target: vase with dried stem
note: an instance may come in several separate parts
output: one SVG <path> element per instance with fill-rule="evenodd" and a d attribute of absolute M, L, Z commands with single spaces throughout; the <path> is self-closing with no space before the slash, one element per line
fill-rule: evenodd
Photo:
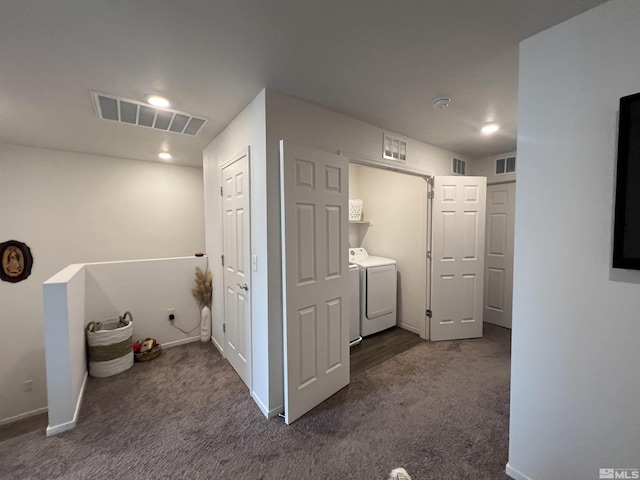
<path fill-rule="evenodd" d="M 201 312 L 201 333 L 200 338 L 203 343 L 209 340 L 211 335 L 211 312 L 210 308 L 212 299 L 212 273 L 209 271 L 204 272 L 200 267 L 196 267 L 195 280 L 195 286 L 192 290 L 193 296 L 198 300 Z"/>

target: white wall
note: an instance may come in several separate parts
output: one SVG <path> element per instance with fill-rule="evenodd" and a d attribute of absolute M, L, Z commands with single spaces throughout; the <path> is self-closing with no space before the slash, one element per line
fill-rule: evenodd
<path fill-rule="evenodd" d="M 46 407 L 45 364 L 42 300 L 42 283 L 69 264 L 102 261 L 157 257 L 170 257 L 190 255 L 204 249 L 202 171 L 196 168 L 5 145 L 0 145 L 0 242 L 12 239 L 24 242 L 30 246 L 34 259 L 33 272 L 27 280 L 14 284 L 0 281 L 0 323 L 4 331 L 0 338 L 0 423 L 17 419 L 22 415 Z M 34 379 L 33 392 L 23 392 L 23 381 Z"/>
<path fill-rule="evenodd" d="M 70 265 L 52 277 L 43 284 L 44 323 L 45 337 L 48 407 L 48 423 L 47 434 L 56 434 L 73 428 L 76 422 L 87 373 L 86 364 L 86 349 L 84 337 L 85 315 L 85 268 L 81 265 Z"/>
<path fill-rule="evenodd" d="M 472 175 L 477 176 L 483 176 L 487 177 L 487 183 L 490 184 L 500 182 L 516 181 L 516 173 L 518 169 L 518 163 L 516 159 L 516 172 L 512 172 L 498 175 L 495 174 L 496 164 L 495 165 L 496 159 L 511 157 L 517 157 L 517 152 L 510 152 L 478 159 L 474 159 L 471 163 Z"/>
<path fill-rule="evenodd" d="M 382 162 L 383 129 L 329 110 L 317 105 L 273 91 L 266 90 L 266 107 L 267 195 L 268 223 L 276 227 L 268 231 L 268 239 L 270 262 L 269 277 L 270 297 L 281 299 L 281 249 L 280 238 L 279 141 L 283 139 L 296 143 L 335 153 L 341 151 Z M 270 383 L 270 402 L 274 405 L 283 404 L 282 353 L 282 303 L 273 302 L 269 305 Z M 452 157 L 467 159 L 466 157 L 411 139 L 405 138 L 407 142 L 407 166 L 432 174 L 447 175 L 451 174 Z"/>
<path fill-rule="evenodd" d="M 119 317 L 127 310 L 131 312 L 133 319 L 133 335 L 135 340 L 151 337 L 166 347 L 200 339 L 200 313 L 198 301 L 193 297 L 191 291 L 195 284 L 195 270 L 198 266 L 204 271 L 207 265 L 207 257 L 188 257 L 96 263 L 86 265 L 86 323 L 93 320 L 98 321 Z M 168 320 L 168 309 L 175 309 L 175 325 L 190 333 L 185 334 L 172 326 Z"/>
<path fill-rule="evenodd" d="M 87 365 L 84 328 L 88 322 L 112 319 L 130 311 L 133 321 L 133 341 L 151 337 L 166 347 L 200 340 L 200 314 L 198 301 L 190 294 L 194 284 L 196 267 L 206 270 L 207 258 L 185 257 L 71 265 L 56 274 L 44 283 L 44 316 L 49 424 L 46 434 L 56 434 L 73 428 L 76 423 L 87 371 Z M 174 309 L 176 318 L 174 324 L 186 332 L 182 332 L 169 323 L 168 308 Z"/>
<path fill-rule="evenodd" d="M 349 165 L 349 199 L 360 199 L 359 178 L 360 165 L 352 164 Z M 363 237 L 366 233 L 367 229 L 365 226 L 359 226 L 356 224 L 350 224 L 349 229 L 349 245 L 355 247 L 360 247 Z"/>
<path fill-rule="evenodd" d="M 640 91 L 640 3 L 636 0 L 613 0 L 521 43 L 519 84 L 518 155 L 518 192 L 516 202 L 516 224 L 513 336 L 509 471 L 513 477 L 540 480 L 598 478 L 598 468 L 640 468 L 640 348 L 640 271 L 611 271 L 612 231 L 619 97 Z"/>
<path fill-rule="evenodd" d="M 258 272 L 252 272 L 252 395 L 265 415 L 272 416 L 282 410 L 284 404 L 283 391 L 281 256 L 280 226 L 279 143 L 282 139 L 332 152 L 340 150 L 367 158 L 381 160 L 383 130 L 318 106 L 277 92 L 263 90 L 204 151 L 206 250 L 210 258 L 214 277 L 222 280 L 223 270 L 218 260 L 222 252 L 222 208 L 220 198 L 220 164 L 228 160 L 248 146 L 250 150 L 251 190 L 251 230 L 252 254 L 258 256 Z M 433 174 L 450 174 L 452 157 L 465 158 L 450 152 L 407 138 L 408 166 Z M 213 333 L 222 337 L 223 297 L 222 282 L 214 282 Z"/>
<path fill-rule="evenodd" d="M 212 317 L 212 334 L 217 338 L 223 338 L 222 327 L 224 316 L 223 271 L 220 260 L 223 251 L 222 210 L 220 191 L 220 165 L 229 160 L 244 149 L 249 147 L 251 210 L 251 254 L 257 256 L 258 267 L 256 272 L 251 272 L 250 286 L 252 317 L 252 377 L 251 394 L 265 415 L 275 415 L 282 404 L 272 405 L 269 400 L 269 346 L 268 341 L 269 317 L 267 312 L 272 308 L 272 303 L 281 303 L 281 297 L 268 295 L 271 287 L 267 271 L 271 256 L 267 244 L 267 229 L 279 229 L 279 225 L 269 225 L 266 197 L 267 182 L 265 104 L 265 91 L 262 91 L 225 129 L 203 152 L 205 187 L 204 195 L 205 199 L 206 248 L 214 278 L 214 287 Z"/>
<path fill-rule="evenodd" d="M 302 100 L 275 91 L 267 90 L 267 143 L 270 157 L 277 154 L 277 143 L 282 138 L 300 144 L 335 153 L 340 150 L 348 153 L 352 153 L 392 165 L 401 165 L 401 162 L 385 161 L 382 157 L 383 134 L 387 132 L 407 141 L 407 159 L 406 166 L 416 168 L 433 174 L 451 175 L 452 157 L 469 160 L 467 157 L 394 133 Z"/>
<path fill-rule="evenodd" d="M 398 274 L 398 325 L 415 333 L 424 335 L 427 285 L 426 272 L 427 208 L 427 183 L 424 178 L 361 165 L 351 165 L 349 172 L 356 174 L 358 195 L 363 201 L 363 210 L 364 218 L 372 222 L 373 226 L 350 225 L 350 229 L 362 232 L 362 245 L 370 254 L 396 259 Z"/>

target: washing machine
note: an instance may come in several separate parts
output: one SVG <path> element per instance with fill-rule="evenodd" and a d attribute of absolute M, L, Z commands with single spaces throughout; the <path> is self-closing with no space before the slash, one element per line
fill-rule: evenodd
<path fill-rule="evenodd" d="M 370 256 L 364 248 L 350 248 L 349 253 L 349 262 L 359 266 L 360 274 L 360 334 L 364 337 L 395 326 L 397 319 L 397 278 L 396 261 L 385 257 Z"/>

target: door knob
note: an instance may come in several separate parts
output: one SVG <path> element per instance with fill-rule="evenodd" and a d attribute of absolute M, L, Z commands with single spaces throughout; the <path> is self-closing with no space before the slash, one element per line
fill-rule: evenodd
<path fill-rule="evenodd" d="M 237 285 L 242 289 L 246 291 L 248 291 L 249 288 L 247 284 L 245 283 L 242 285 L 238 283 Z"/>

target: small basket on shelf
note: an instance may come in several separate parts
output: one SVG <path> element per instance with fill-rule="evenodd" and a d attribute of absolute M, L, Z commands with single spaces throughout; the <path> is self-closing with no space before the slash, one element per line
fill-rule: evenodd
<path fill-rule="evenodd" d="M 362 213 L 363 201 L 360 199 L 349 199 L 349 221 L 362 221 Z"/>

